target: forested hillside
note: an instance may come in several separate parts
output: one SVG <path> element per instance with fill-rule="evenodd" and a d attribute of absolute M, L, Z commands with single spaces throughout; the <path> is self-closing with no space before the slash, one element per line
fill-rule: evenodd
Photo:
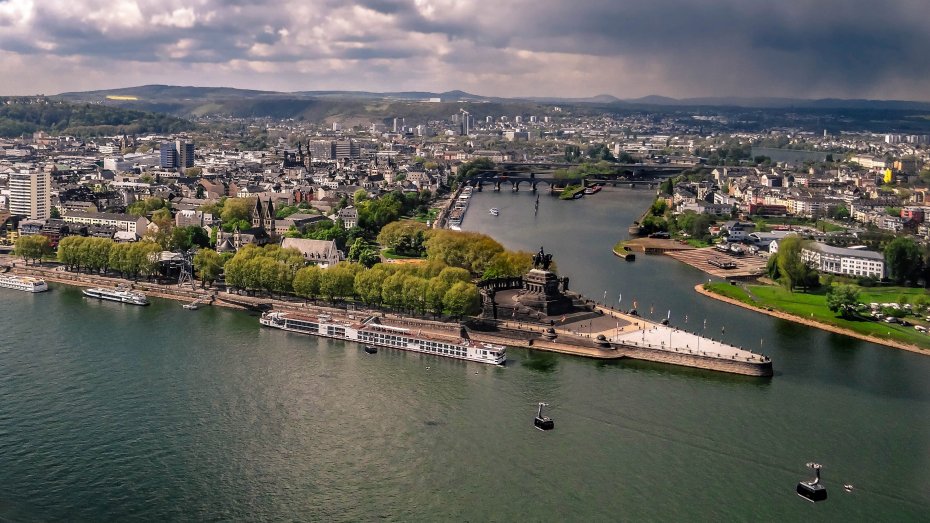
<path fill-rule="evenodd" d="M 14 137 L 41 130 L 56 134 L 67 134 L 79 136 L 92 136 L 122 133 L 132 134 L 139 133 L 170 133 L 193 129 L 194 125 L 189 121 L 171 116 L 96 104 L 75 104 L 38 98 L 0 98 L 0 137 Z"/>

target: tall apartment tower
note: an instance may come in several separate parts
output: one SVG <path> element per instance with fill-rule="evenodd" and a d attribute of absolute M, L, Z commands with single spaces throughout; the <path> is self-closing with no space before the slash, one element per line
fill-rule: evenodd
<path fill-rule="evenodd" d="M 34 171 L 24 170 L 19 173 L 10 174 L 9 180 L 10 198 L 10 212 L 15 215 L 23 215 L 32 220 L 45 220 L 51 217 L 51 178 L 50 174 L 43 171 Z"/>
<path fill-rule="evenodd" d="M 160 145 L 160 160 L 159 167 L 165 169 L 173 169 L 177 168 L 179 164 L 178 159 L 179 154 L 175 143 L 169 142 L 162 142 Z"/>
<path fill-rule="evenodd" d="M 460 130 L 462 135 L 465 136 L 469 135 L 473 121 L 471 116 L 468 112 L 463 110 L 461 117 L 461 126 Z"/>
<path fill-rule="evenodd" d="M 183 169 L 195 166 L 194 165 L 194 145 L 193 141 L 187 140 L 176 140 L 176 149 L 178 153 L 178 158 L 177 167 Z"/>

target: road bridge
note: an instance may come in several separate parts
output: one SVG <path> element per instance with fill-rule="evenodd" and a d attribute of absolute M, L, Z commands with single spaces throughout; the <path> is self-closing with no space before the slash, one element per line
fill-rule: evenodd
<path fill-rule="evenodd" d="M 616 186 L 657 188 L 661 182 L 672 174 L 654 176 L 647 178 L 637 178 L 624 176 L 612 177 L 592 176 L 556 177 L 551 174 L 523 173 L 511 171 L 501 171 L 495 170 L 481 172 L 471 177 L 466 183 L 481 192 L 485 185 L 492 186 L 494 191 L 508 189 L 514 192 L 518 192 L 522 186 L 527 187 L 533 192 L 537 192 L 542 184 L 542 189 L 555 193 L 570 185 L 581 185 L 585 187 L 596 185 L 611 185 Z"/>

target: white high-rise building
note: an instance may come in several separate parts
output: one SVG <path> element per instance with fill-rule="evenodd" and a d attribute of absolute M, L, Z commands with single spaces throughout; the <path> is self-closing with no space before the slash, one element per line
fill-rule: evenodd
<path fill-rule="evenodd" d="M 9 180 L 10 198 L 10 212 L 15 215 L 25 215 L 31 220 L 45 220 L 50 217 L 51 209 L 50 195 L 51 191 L 51 178 L 48 173 L 41 171 L 34 171 L 24 170 L 19 173 L 10 174 Z"/>

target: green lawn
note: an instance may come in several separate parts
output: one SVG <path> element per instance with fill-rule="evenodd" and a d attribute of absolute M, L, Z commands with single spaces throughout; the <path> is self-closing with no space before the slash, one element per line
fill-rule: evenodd
<path fill-rule="evenodd" d="M 819 220 L 816 224 L 817 229 L 827 233 L 832 232 L 838 232 L 845 231 L 846 228 L 825 220 Z"/>
<path fill-rule="evenodd" d="M 869 335 L 884 337 L 930 349 L 930 336 L 921 333 L 910 327 L 863 319 L 846 319 L 829 310 L 826 304 L 826 289 L 821 289 L 811 292 L 790 292 L 781 286 L 750 285 L 744 288 L 720 282 L 704 285 L 707 290 L 759 307 L 769 308 Z M 860 302 L 897 302 L 899 296 L 908 296 L 911 303 L 917 295 L 926 295 L 925 290 L 899 287 L 861 289 Z M 908 317 L 908 322 L 925 323 L 913 317 Z"/>
<path fill-rule="evenodd" d="M 757 305 L 749 296 L 745 290 L 741 287 L 727 283 L 718 283 L 704 284 L 705 288 L 717 294 L 749 304 Z"/>

